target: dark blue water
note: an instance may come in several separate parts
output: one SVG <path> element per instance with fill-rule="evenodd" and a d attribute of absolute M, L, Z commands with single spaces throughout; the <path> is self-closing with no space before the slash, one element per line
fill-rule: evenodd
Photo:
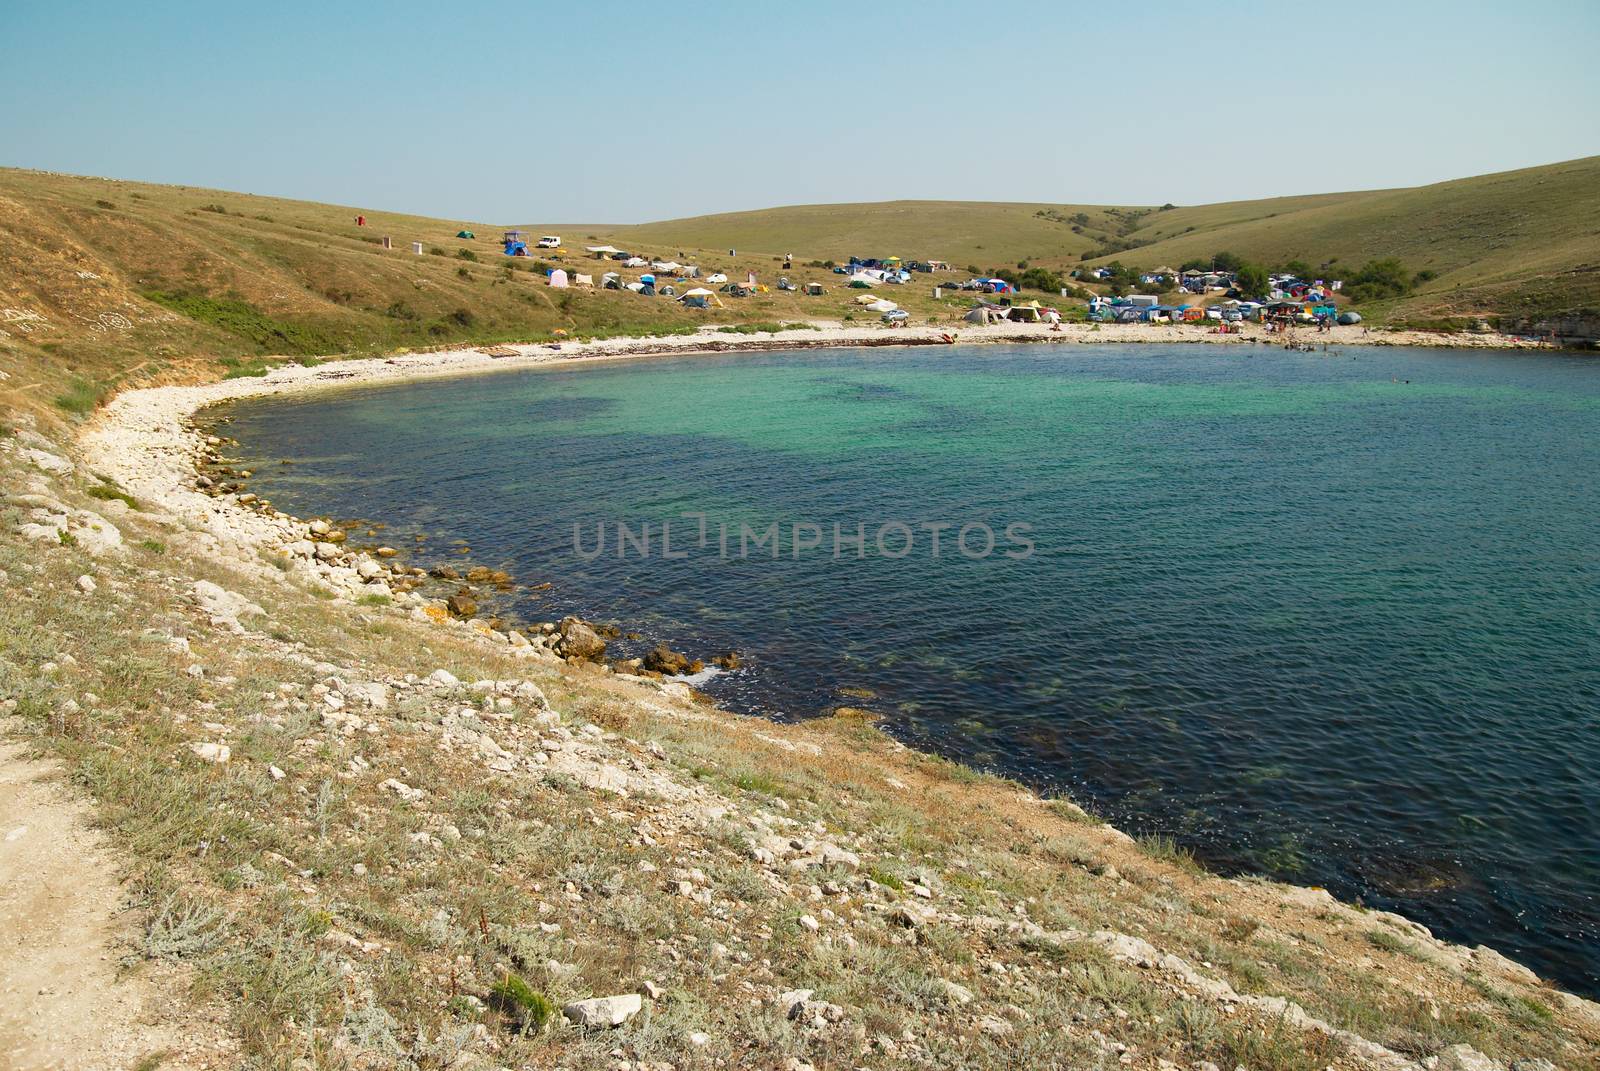
<path fill-rule="evenodd" d="M 378 519 L 398 547 L 425 533 L 425 557 L 456 560 L 450 539 L 466 539 L 471 559 L 553 587 L 513 607 L 534 621 L 573 612 L 623 625 L 697 656 L 737 648 L 749 665 L 705 686 L 733 708 L 788 719 L 843 704 L 877 709 L 898 738 L 1080 798 L 1130 831 L 1170 833 L 1215 866 L 1325 885 L 1342 896 L 1407 913 L 1453 938 L 1489 944 L 1591 995 L 1600 981 L 1600 361 L 1569 356 L 1347 348 L 1333 355 L 1228 348 L 1115 346 L 846 351 L 674 359 L 339 392 L 312 401 L 247 403 L 232 413 L 257 490 L 289 512 Z M 651 557 L 616 555 L 616 521 L 652 525 Z M 961 526 L 981 524 L 997 534 L 993 554 L 970 559 L 951 546 Z M 890 522 L 906 523 L 915 542 L 904 558 L 881 554 L 872 536 Z M 866 557 L 832 557 L 834 526 L 867 530 Z M 739 558 L 739 524 L 759 534 L 780 523 L 780 559 L 761 546 Z M 791 557 L 793 524 L 816 524 L 823 544 Z M 575 521 L 587 550 L 607 524 L 605 555 L 587 561 L 572 548 Z M 1014 523 L 1031 525 L 1032 555 L 1005 537 Z M 947 523 L 938 558 L 923 522 Z M 661 523 L 671 525 L 675 559 L 661 557 Z M 884 550 L 899 553 L 906 532 L 889 527 Z M 718 524 L 730 525 L 729 557 L 719 554 Z"/>

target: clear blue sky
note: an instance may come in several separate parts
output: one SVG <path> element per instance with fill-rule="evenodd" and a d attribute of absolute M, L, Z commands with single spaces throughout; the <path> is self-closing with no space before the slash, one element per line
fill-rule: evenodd
<path fill-rule="evenodd" d="M 196 185 L 491 222 L 625 222 L 782 204 L 922 197 L 1094 203 L 1185 203 L 1421 183 L 1600 153 L 1600 1 L 1586 0 L 1335 3 L 1065 3 L 627 2 L 217 2 L 0 0 L 0 164 Z"/>

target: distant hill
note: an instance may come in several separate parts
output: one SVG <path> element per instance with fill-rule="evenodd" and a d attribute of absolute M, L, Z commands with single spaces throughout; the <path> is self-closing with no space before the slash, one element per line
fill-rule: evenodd
<path fill-rule="evenodd" d="M 267 359 L 551 337 L 556 331 L 595 336 L 692 329 L 707 316 L 624 292 L 556 291 L 544 285 L 537 260 L 502 256 L 499 225 L 431 218 L 203 189 L 0 168 L 0 401 L 52 413 L 82 411 L 117 385 L 259 373 Z M 1410 189 L 1313 195 L 1192 207 L 1064 205 L 922 201 L 789 207 L 628 226 L 526 226 L 528 233 L 561 233 L 569 248 L 564 267 L 596 274 L 611 266 L 583 257 L 582 245 L 608 243 L 646 254 L 682 258 L 737 277 L 750 270 L 771 282 L 781 253 L 795 253 L 794 281 L 837 281 L 818 261 L 842 261 L 852 253 L 940 259 L 985 272 L 1024 263 L 1059 271 L 1117 261 L 1144 268 L 1175 267 L 1225 251 L 1272 268 L 1299 259 L 1331 278 L 1350 274 L 1372 258 L 1396 257 L 1409 273 L 1432 273 L 1405 297 L 1361 306 L 1374 322 L 1449 323 L 1480 317 L 1580 320 L 1600 334 L 1600 157 Z M 715 319 L 763 322 L 844 316 L 848 305 L 837 290 L 814 301 L 776 291 L 731 303 Z M 923 287 L 905 287 L 895 297 L 920 318 L 956 320 L 962 302 L 935 302 Z"/>
<path fill-rule="evenodd" d="M 1273 268 L 1300 259 L 1331 278 L 1352 273 L 1368 260 L 1396 256 L 1410 271 L 1436 274 L 1387 311 L 1391 317 L 1422 319 L 1488 314 L 1535 316 L 1600 308 L 1600 156 L 1413 188 L 1254 200 L 1192 207 L 1064 205 L 923 201 L 801 206 L 688 218 L 594 232 L 616 242 L 796 253 L 801 258 L 841 259 L 852 254 L 944 259 L 987 271 L 1021 262 L 1058 269 L 1120 261 L 1143 268 L 1171 267 L 1226 251 Z"/>

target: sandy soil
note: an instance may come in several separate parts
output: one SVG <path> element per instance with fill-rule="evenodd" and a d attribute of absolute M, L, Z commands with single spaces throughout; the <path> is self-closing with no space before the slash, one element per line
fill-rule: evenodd
<path fill-rule="evenodd" d="M 30 759 L 12 746 L 0 746 L 0 911 L 6 940 L 0 951 L 0 1065 L 15 1071 L 115 1071 L 159 1057 L 161 1068 L 225 1067 L 228 1045 L 215 1025 L 195 1021 L 173 998 L 184 990 L 176 972 L 145 963 L 125 971 L 119 963 L 133 952 L 137 936 L 118 876 L 119 867 L 100 836 L 91 829 L 89 806 L 63 789 L 48 763 Z"/>

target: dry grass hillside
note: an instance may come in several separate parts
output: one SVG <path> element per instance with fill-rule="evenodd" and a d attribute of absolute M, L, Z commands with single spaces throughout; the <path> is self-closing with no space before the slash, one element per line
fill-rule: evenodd
<path fill-rule="evenodd" d="M 1411 271 L 1436 274 L 1386 311 L 1394 319 L 1426 321 L 1473 315 L 1540 316 L 1581 311 L 1600 318 L 1600 156 L 1590 158 L 1413 188 L 1270 199 L 1189 207 L 1120 207 L 927 201 L 802 206 L 661 222 L 606 232 L 614 240 L 795 252 L 797 256 L 839 259 L 851 254 L 943 259 L 988 270 L 1021 262 L 1058 269 L 1120 261 L 1143 268 L 1173 267 L 1225 251 L 1271 268 L 1299 259 L 1332 277 L 1351 274 L 1369 260 L 1395 256 Z"/>
<path fill-rule="evenodd" d="M 539 260 L 504 258 L 498 242 L 502 225 L 429 218 L 187 187 L 166 186 L 0 169 L 0 382 L 0 399 L 40 414 L 85 413 L 121 386 L 258 374 L 272 361 L 476 343 L 688 331 L 708 322 L 743 324 L 846 318 L 849 296 L 821 263 L 856 253 L 944 259 L 984 271 L 1025 263 L 1055 270 L 1116 260 L 1153 269 L 1225 251 L 1271 266 L 1298 259 L 1337 275 L 1376 257 L 1398 257 L 1409 271 L 1435 273 L 1402 298 L 1363 308 L 1370 322 L 1444 323 L 1500 314 L 1513 323 L 1565 314 L 1600 322 L 1600 163 L 1600 157 L 1412 189 L 1309 196 L 1193 207 L 1133 207 L 937 202 L 802 206 L 618 228 L 558 227 L 569 247 L 562 266 L 591 273 L 612 266 L 582 257 L 581 246 L 608 241 L 646 255 L 683 258 L 738 279 L 748 270 L 774 282 L 780 253 L 795 253 L 794 281 L 824 281 L 833 291 L 823 298 L 764 293 L 708 314 L 622 292 L 554 291 L 543 284 Z M 920 285 L 900 288 L 893 296 L 922 321 L 956 322 L 966 302 L 936 303 Z"/>

